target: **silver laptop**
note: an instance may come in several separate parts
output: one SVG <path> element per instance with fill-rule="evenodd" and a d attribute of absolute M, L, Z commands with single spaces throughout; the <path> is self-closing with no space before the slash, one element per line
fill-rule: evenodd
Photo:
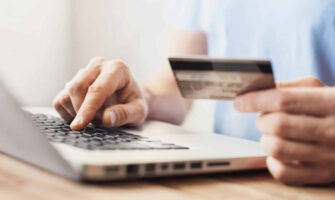
<path fill-rule="evenodd" d="M 221 172 L 240 170 L 247 170 L 265 168 L 265 154 L 257 142 L 234 138 L 216 134 L 205 134 L 184 130 L 179 127 L 159 122 L 149 121 L 137 129 L 111 129 L 103 127 L 89 126 L 80 131 L 72 131 L 67 123 L 57 117 L 44 114 L 35 114 L 24 112 L 4 87 L 0 83 L 0 151 L 4 153 L 58 174 L 79 181 L 99 181 L 114 180 L 194 174 Z"/>

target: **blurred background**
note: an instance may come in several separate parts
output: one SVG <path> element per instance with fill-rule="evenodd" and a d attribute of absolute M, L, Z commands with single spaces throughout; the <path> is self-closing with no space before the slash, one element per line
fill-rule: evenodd
<path fill-rule="evenodd" d="M 15 96 L 26 106 L 50 106 L 53 98 L 64 86 L 66 82 L 70 80 L 77 70 L 85 66 L 93 56 L 103 56 L 109 59 L 117 58 L 126 61 L 136 79 L 140 82 L 155 74 L 159 69 L 159 59 L 158 46 L 160 34 L 166 25 L 166 17 L 169 4 L 169 0 L 50 0 L 0 0 L 0 52 L 1 58 L 0 71 L 1 82 L 5 82 Z M 183 125 L 187 128 L 203 131 L 212 132 L 212 106 L 210 101 L 201 100 L 196 102 Z"/>

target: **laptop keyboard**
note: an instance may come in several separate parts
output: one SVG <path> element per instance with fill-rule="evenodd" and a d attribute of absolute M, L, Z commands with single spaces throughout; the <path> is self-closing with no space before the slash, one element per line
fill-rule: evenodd
<path fill-rule="evenodd" d="M 31 114 L 32 119 L 39 129 L 43 135 L 47 138 L 49 142 L 58 143 L 62 143 L 84 149 L 91 150 L 138 150 L 167 149 L 190 149 L 186 147 L 170 143 L 166 143 L 158 140 L 151 140 L 150 138 L 144 137 L 126 132 L 109 128 L 89 126 L 79 131 L 75 131 L 71 130 L 70 125 L 60 118 L 43 114 Z"/>

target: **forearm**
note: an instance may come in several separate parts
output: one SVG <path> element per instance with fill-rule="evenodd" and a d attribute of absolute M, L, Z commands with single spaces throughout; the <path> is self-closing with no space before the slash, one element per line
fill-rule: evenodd
<path fill-rule="evenodd" d="M 207 43 L 206 34 L 203 32 L 196 32 L 186 31 L 170 27 L 170 28 L 163 32 L 160 46 L 162 47 L 160 50 L 162 61 L 162 70 L 160 74 L 156 75 L 154 79 L 148 81 L 143 84 L 144 95 L 148 106 L 148 112 L 147 119 L 151 119 L 169 122 L 176 124 L 181 124 L 191 107 L 192 101 L 182 98 L 175 81 L 173 74 L 167 61 L 166 57 L 173 55 L 185 56 L 186 55 L 198 54 L 207 55 Z"/>
<path fill-rule="evenodd" d="M 181 124 L 190 109 L 192 102 L 191 100 L 187 100 L 182 98 L 175 83 L 173 82 L 168 82 L 172 80 L 161 80 L 165 78 L 163 76 L 162 79 L 157 78 L 156 80 L 152 80 L 143 85 L 144 94 L 148 107 L 148 112 L 147 119 L 157 120 L 159 121 L 163 121 L 175 124 Z"/>

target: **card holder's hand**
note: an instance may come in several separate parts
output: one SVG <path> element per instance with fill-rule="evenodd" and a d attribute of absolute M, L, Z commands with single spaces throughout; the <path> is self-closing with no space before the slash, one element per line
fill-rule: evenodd
<path fill-rule="evenodd" d="M 144 121 L 147 115 L 147 105 L 142 90 L 132 76 L 129 69 L 122 61 L 116 60 L 112 60 L 108 61 L 103 58 L 98 57 L 91 60 L 87 67 L 81 69 L 59 94 L 54 99 L 53 105 L 58 112 L 67 122 L 71 122 L 71 128 L 75 130 L 82 129 L 91 122 L 100 123 L 106 126 L 112 127 L 116 127 L 124 125 L 139 125 Z"/>
<path fill-rule="evenodd" d="M 261 144 L 263 148 L 268 155 L 267 164 L 269 170 L 276 179 L 282 182 L 290 184 L 326 184 L 335 181 L 335 87 L 325 87 L 325 85 L 315 78 L 307 78 L 278 84 L 279 88 L 248 93 L 237 98 L 234 103 L 237 110 L 243 112 L 262 112 L 257 119 L 257 126 L 264 134 L 261 139 Z"/>
<path fill-rule="evenodd" d="M 320 106 L 309 106 L 307 103 L 313 100 L 318 104 L 318 99 L 322 96 L 317 96 L 317 93 L 313 93 L 314 90 L 319 91 L 317 88 L 323 88 L 323 91 L 327 91 L 327 87 L 319 80 L 315 78 L 311 77 L 306 78 L 298 79 L 292 81 L 280 82 L 276 82 L 276 88 L 272 89 L 262 90 L 251 92 L 241 95 L 234 100 L 234 106 L 237 111 L 244 112 L 268 112 L 287 111 L 284 109 L 289 109 L 289 112 L 294 112 L 298 114 L 306 114 L 310 113 L 315 114 L 314 112 L 322 112 Z"/>
<path fill-rule="evenodd" d="M 318 79 L 314 77 L 304 77 L 306 78 L 294 79 L 296 80 L 286 81 L 276 82 L 276 87 L 279 88 L 297 87 L 322 87 L 327 86 Z"/>

